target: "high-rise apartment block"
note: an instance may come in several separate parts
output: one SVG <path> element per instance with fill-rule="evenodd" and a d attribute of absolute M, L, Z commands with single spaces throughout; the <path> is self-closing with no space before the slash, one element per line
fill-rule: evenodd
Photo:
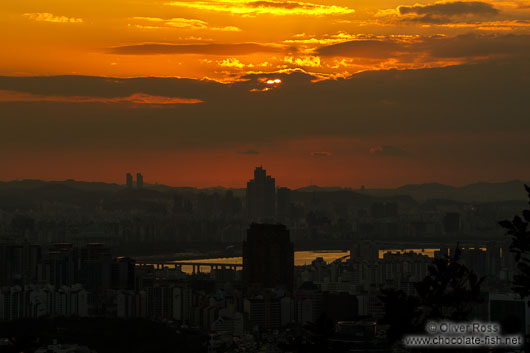
<path fill-rule="evenodd" d="M 128 189 L 132 189 L 134 185 L 133 175 L 130 173 L 126 173 L 126 186 Z M 144 184 L 143 176 L 141 173 L 137 173 L 136 176 L 136 186 L 138 189 L 142 189 Z"/>
<path fill-rule="evenodd" d="M 128 173 L 126 175 L 126 187 L 130 189 L 134 188 L 133 187 L 133 178 L 132 174 Z"/>
<path fill-rule="evenodd" d="M 243 275 L 244 281 L 248 287 L 269 288 L 282 287 L 292 292 L 293 287 L 294 265 L 294 245 L 290 240 L 288 229 L 284 225 L 278 224 L 261 224 L 253 223 L 247 231 L 247 239 L 243 243 Z"/>

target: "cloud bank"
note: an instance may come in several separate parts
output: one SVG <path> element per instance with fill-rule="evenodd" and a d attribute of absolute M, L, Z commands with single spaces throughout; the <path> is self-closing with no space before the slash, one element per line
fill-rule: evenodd
<path fill-rule="evenodd" d="M 283 49 L 254 43 L 228 44 L 215 44 L 146 44 L 123 46 L 112 48 L 108 50 L 108 53 L 122 55 L 149 55 L 172 54 L 191 54 L 214 55 L 244 55 L 269 52 L 274 53 L 278 53 L 283 51 Z"/>
<path fill-rule="evenodd" d="M 304 2 L 288 1 L 274 1 L 266 0 L 260 1 L 228 0 L 219 0 L 215 1 L 172 1 L 168 5 L 209 11 L 222 12 L 227 12 L 232 14 L 245 16 L 268 15 L 282 16 L 291 15 L 321 16 L 330 15 L 352 14 L 356 11 L 347 7 L 332 5 L 324 5 Z"/>
<path fill-rule="evenodd" d="M 25 13 L 24 16 L 25 16 L 32 20 L 39 22 L 65 23 L 80 23 L 84 22 L 83 19 L 79 18 L 70 17 L 62 16 L 58 16 L 51 13 Z"/>

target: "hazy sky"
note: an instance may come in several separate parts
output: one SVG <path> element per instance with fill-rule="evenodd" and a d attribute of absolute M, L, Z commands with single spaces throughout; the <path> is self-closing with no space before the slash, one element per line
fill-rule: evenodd
<path fill-rule="evenodd" d="M 124 173 L 142 171 L 147 182 L 197 186 L 243 186 L 255 166 L 262 164 L 282 186 L 298 187 L 308 184 L 379 187 L 434 181 L 458 185 L 477 181 L 530 180 L 530 1 L 462 1 L 444 2 L 376 0 L 364 1 L 282 1 L 206 0 L 202 1 L 112 0 L 23 0 L 0 4 L 0 23 L 3 45 L 0 57 L 0 173 L 0 180 L 31 178 L 97 180 L 123 183 Z"/>

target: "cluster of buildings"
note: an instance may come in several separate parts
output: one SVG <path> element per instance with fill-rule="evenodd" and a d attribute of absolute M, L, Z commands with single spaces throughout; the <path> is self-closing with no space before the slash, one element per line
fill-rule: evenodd
<path fill-rule="evenodd" d="M 360 241 L 353 244 L 348 259 L 340 258 L 329 263 L 318 257 L 305 266 L 294 266 L 294 251 L 287 227 L 280 225 L 252 224 L 247 231 L 247 238 L 243 245 L 243 270 L 238 266 L 212 266 L 211 273 L 185 273 L 177 264 L 171 268 L 162 264 L 135 263 L 134 259 L 113 257 L 103 244 L 95 244 L 82 248 L 73 247 L 68 244 L 58 244 L 45 251 L 36 263 L 35 277 L 21 275 L 13 276 L 0 289 L 0 320 L 7 321 L 28 318 L 67 316 L 86 317 L 105 317 L 126 319 L 139 318 L 154 320 L 211 334 L 210 351 L 228 347 L 255 352 L 266 344 L 274 352 L 280 342 L 288 342 L 307 325 L 314 325 L 324 318 L 333 324 L 333 334 L 330 339 L 352 347 L 363 345 L 365 352 L 383 347 L 385 326 L 379 324 L 385 313 L 379 296 L 381 288 L 398 288 L 410 295 L 416 294 L 414 284 L 426 275 L 433 258 L 424 254 L 411 252 L 382 251 L 376 242 Z M 530 332 L 530 313 L 527 300 L 522 300 L 510 291 L 510 277 L 502 278 L 502 271 L 513 259 L 498 255 L 493 243 L 488 249 L 462 249 L 462 262 L 471 268 L 491 273 L 495 268 L 500 271 L 483 284 L 481 295 L 484 301 L 473 308 L 474 318 L 484 321 L 494 321 L 526 333 Z M 32 269 L 31 261 L 17 257 L 32 253 L 10 246 L 17 253 L 12 258 Z M 451 250 L 442 248 L 435 253 L 436 257 L 451 254 Z"/>
<path fill-rule="evenodd" d="M 125 184 L 128 189 L 132 189 L 134 187 L 134 183 L 133 176 L 131 173 L 126 173 L 126 182 Z M 137 173 L 136 176 L 136 188 L 138 189 L 142 189 L 143 187 L 143 176 L 141 173 Z"/>
<path fill-rule="evenodd" d="M 173 225 L 182 222 L 191 239 L 195 236 L 187 222 L 196 222 L 206 233 L 217 228 L 194 217 L 193 210 L 196 206 L 205 217 L 215 212 L 215 205 L 224 210 L 224 216 L 246 213 L 234 227 L 241 234 L 242 264 L 207 264 L 211 269 L 211 273 L 201 273 L 199 264 L 194 265 L 192 273 L 183 272 L 181 265 L 174 263 L 141 263 L 130 257 L 116 257 L 106 243 L 87 241 L 83 243 L 56 242 L 43 246 L 29 241 L 0 243 L 0 320 L 61 316 L 140 318 L 163 321 L 210 332 L 221 342 L 236 344 L 233 338 L 238 336 L 247 345 L 284 340 L 298 329 L 323 318 L 334 323 L 335 339 L 368 342 L 377 340 L 380 329 L 378 322 L 385 314 L 380 295 L 382 288 L 397 288 L 410 295 L 415 295 L 415 284 L 426 276 L 435 258 L 454 255 L 454 248 L 441 246 L 428 256 L 426 251 L 388 250 L 384 234 L 403 231 L 415 236 L 426 233 L 458 235 L 466 225 L 461 213 L 448 208 L 437 214 L 437 225 L 430 228 L 428 217 L 411 222 L 404 222 L 401 206 L 394 202 L 384 201 L 372 203 L 356 211 L 355 222 L 348 221 L 349 209 L 339 202 L 322 203 L 312 194 L 302 195 L 309 214 L 300 213 L 301 204 L 294 201 L 292 191 L 286 188 L 276 188 L 275 180 L 261 166 L 254 171 L 254 178 L 247 183 L 245 209 L 231 191 L 211 204 L 212 196 L 198 196 L 195 204 L 176 194 L 172 200 Z M 492 241 L 462 247 L 460 261 L 479 276 L 485 277 L 482 287 L 484 302 L 473 310 L 477 318 L 502 322 L 508 314 L 517 319 L 525 332 L 530 332 L 530 315 L 527 302 L 511 295 L 511 283 L 515 274 L 515 258 L 509 250 L 509 242 Z M 351 246 L 349 256 L 329 262 L 317 257 L 309 265 L 295 266 L 294 242 L 301 232 L 310 238 L 330 229 L 350 235 L 340 238 Z M 160 231 L 155 224 L 149 224 L 142 232 L 146 240 L 156 241 L 153 233 Z M 142 188 L 144 178 L 138 173 L 136 181 L 137 188 Z M 133 176 L 127 173 L 127 187 L 133 188 Z M 327 216 L 328 207 L 333 207 L 334 220 Z M 277 222 L 285 219 L 287 226 Z"/>
<path fill-rule="evenodd" d="M 434 258 L 421 253 L 409 251 L 384 251 L 376 241 L 360 240 L 352 243 L 348 259 L 341 258 L 329 263 L 318 257 L 310 265 L 294 266 L 294 246 L 286 225 L 254 223 L 247 229 L 247 236 L 243 244 L 243 264 L 230 266 L 210 265 L 213 269 L 209 274 L 198 271 L 187 275 L 178 264 L 141 264 L 130 258 L 112 256 L 111 250 L 101 243 L 91 244 L 80 248 L 68 243 L 57 243 L 43 251 L 40 246 L 25 243 L 0 245 L 1 260 L 0 320 L 11 320 L 49 316 L 104 316 L 124 318 L 142 317 L 157 320 L 172 321 L 210 331 L 237 336 L 250 332 L 268 332 L 292 326 L 316 322 L 323 314 L 336 323 L 358 322 L 360 328 L 381 318 L 384 313 L 379 296 L 381 288 L 398 288 L 411 295 L 415 293 L 414 284 L 426 276 Z M 523 302 L 509 295 L 515 267 L 515 261 L 506 244 L 491 242 L 484 248 L 462 248 L 460 261 L 480 276 L 488 276 L 482 288 L 490 304 L 480 309 L 483 316 L 498 316 L 498 308 L 505 308 L 498 300 L 510 301 L 516 306 Z M 434 253 L 434 257 L 451 256 L 453 249 L 442 247 Z M 523 315 L 526 327 L 530 328 L 530 321 Z"/>
<path fill-rule="evenodd" d="M 285 187 L 278 187 L 274 178 L 263 167 L 258 167 L 244 189 L 215 189 L 207 190 L 188 188 L 146 188 L 140 173 L 135 177 L 129 172 L 126 177 L 126 187 L 89 185 L 83 185 L 76 191 L 68 184 L 62 189 L 48 191 L 43 189 L 25 191 L 17 203 L 4 205 L 0 199 L 0 237 L 7 239 L 23 239 L 40 244 L 70 242 L 77 246 L 84 246 L 88 243 L 101 242 L 113 247 L 129 250 L 149 249 L 152 253 L 168 248 L 177 249 L 187 244 L 206 247 L 210 244 L 234 244 L 243 242 L 248 224 L 254 221 L 285 224 L 290 230 L 291 239 L 298 244 L 309 247 L 315 244 L 335 244 L 339 248 L 360 237 L 378 240 L 436 240 L 492 239 L 504 233 L 496 221 L 509 218 L 520 211 L 520 203 L 494 203 L 476 204 L 438 200 L 419 202 L 409 197 L 380 198 L 345 189 L 328 191 L 319 189 L 292 190 Z M 142 193 L 126 191 L 134 188 L 144 188 Z"/>
<path fill-rule="evenodd" d="M 69 286 L 56 287 L 50 284 L 42 284 L 40 285 L 34 285 L 14 286 L 4 287 L 0 289 L 0 320 L 5 321 L 9 321 L 27 318 L 36 318 L 50 316 L 73 316 L 84 317 L 88 316 L 88 293 L 81 284 Z"/>

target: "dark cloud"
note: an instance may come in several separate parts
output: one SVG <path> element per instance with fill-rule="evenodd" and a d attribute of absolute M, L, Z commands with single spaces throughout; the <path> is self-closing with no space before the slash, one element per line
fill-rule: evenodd
<path fill-rule="evenodd" d="M 500 12 L 489 3 L 475 1 L 469 2 L 456 1 L 458 2 L 450 2 L 425 5 L 403 6 L 399 6 L 398 10 L 401 15 L 413 13 L 419 15 L 455 16 L 463 15 L 486 14 L 496 14 Z"/>
<path fill-rule="evenodd" d="M 381 146 L 377 146 L 369 148 L 369 152 L 371 155 L 380 156 L 403 156 L 408 154 L 409 153 L 405 151 L 399 147 L 387 145 L 383 145 Z"/>
<path fill-rule="evenodd" d="M 515 57 L 530 57 L 530 35 L 494 35 L 465 34 L 454 37 L 437 36 L 420 38 L 407 42 L 399 41 L 392 38 L 378 40 L 350 41 L 318 48 L 317 53 L 322 56 L 350 57 L 355 58 L 378 58 L 382 59 L 389 58 L 414 58 L 421 54 L 432 60 L 443 58 L 469 58 L 494 56 Z"/>
<path fill-rule="evenodd" d="M 240 151 L 235 152 L 238 154 L 254 155 L 259 154 L 259 152 L 255 150 L 251 149 L 248 150 Z"/>
<path fill-rule="evenodd" d="M 115 47 L 108 50 L 108 53 L 122 55 L 146 55 L 169 54 L 191 54 L 214 55 L 245 55 L 263 52 L 281 52 L 285 49 L 253 43 L 227 44 L 219 44 L 212 43 L 208 44 L 146 44 L 126 46 Z"/>
<path fill-rule="evenodd" d="M 138 93 L 125 97 L 114 97 L 110 98 L 98 96 L 64 96 L 42 95 L 36 95 L 31 93 L 5 90 L 0 90 L 0 102 L 44 102 L 67 103 L 90 103 L 113 104 L 128 104 L 136 107 L 141 106 L 158 107 L 166 105 L 181 104 L 193 104 L 202 103 L 202 101 L 194 99 L 183 99 L 178 97 L 156 96 Z"/>
<path fill-rule="evenodd" d="M 530 133 L 530 99 L 530 66 L 527 58 L 507 58 L 474 64 L 431 69 L 375 71 L 359 73 L 351 78 L 310 82 L 315 77 L 300 72 L 269 75 L 283 82 L 268 92 L 250 92 L 254 88 L 262 88 L 264 75 L 247 75 L 246 80 L 228 84 L 207 81 L 172 78 L 138 78 L 132 79 L 72 76 L 48 77 L 0 77 L 0 89 L 49 96 L 128 97 L 135 93 L 154 96 L 201 99 L 201 104 L 171 104 L 159 109 L 142 109 L 122 105 L 85 102 L 15 101 L 1 101 L 2 125 L 0 132 L 0 151 L 26 150 L 39 151 L 89 149 L 93 147 L 113 149 L 135 148 L 147 151 L 166 151 L 224 146 L 233 151 L 243 150 L 240 146 L 248 146 L 280 140 L 309 138 L 317 136 L 388 141 L 388 145 L 398 146 L 402 145 L 386 137 L 395 135 L 420 136 L 427 134 L 496 134 L 500 132 Z M 386 100 L 393 104 L 381 104 Z"/>
<path fill-rule="evenodd" d="M 311 157 L 320 158 L 324 157 L 328 157 L 332 156 L 332 153 L 328 152 L 312 152 L 310 153 Z"/>
<path fill-rule="evenodd" d="M 489 56 L 522 57 L 526 57 L 530 56 L 530 35 L 515 35 L 511 34 L 505 35 L 485 35 L 467 34 L 454 37 L 438 37 L 430 38 L 421 43 L 416 46 L 416 50 L 426 50 L 431 56 L 439 58 L 485 57 Z"/>
<path fill-rule="evenodd" d="M 38 95 L 74 97 L 81 96 L 110 98 L 125 97 L 138 93 L 160 96 L 200 99 L 207 97 L 218 97 L 223 98 L 222 94 L 224 85 L 215 81 L 178 78 L 159 78 L 155 77 L 122 79 L 91 76 L 58 76 L 36 77 L 5 77 L 0 77 L 0 89 L 19 91 Z"/>
<path fill-rule="evenodd" d="M 404 49 L 404 45 L 392 40 L 355 40 L 321 47 L 317 49 L 318 55 L 326 57 L 341 56 L 349 57 L 372 58 L 384 58 L 393 56 L 395 52 L 399 51 Z"/>
<path fill-rule="evenodd" d="M 404 16 L 404 19 L 419 22 L 438 24 L 467 21 L 475 19 L 480 19 L 486 17 L 491 17 L 499 14 L 499 10 L 494 7 L 490 4 L 485 2 L 475 1 L 466 2 L 460 1 L 454 2 L 440 3 L 424 5 L 400 6 L 397 9 L 399 15 Z"/>

